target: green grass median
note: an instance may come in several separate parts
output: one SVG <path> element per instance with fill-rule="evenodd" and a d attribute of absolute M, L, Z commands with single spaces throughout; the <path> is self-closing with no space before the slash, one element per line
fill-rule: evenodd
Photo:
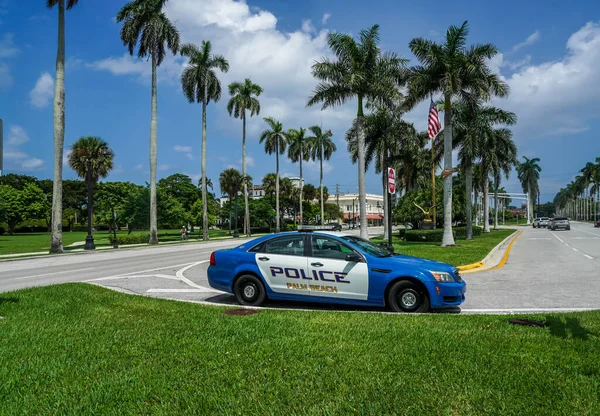
<path fill-rule="evenodd" d="M 378 314 L 263 310 L 251 316 L 226 316 L 222 308 L 127 295 L 80 283 L 45 287 L 0 294 L 0 413 L 5 414 L 396 414 L 474 415 L 489 414 L 600 414 L 600 312 L 530 316 L 551 323 L 547 328 L 513 326 L 506 322 L 507 316 L 486 316 Z"/>
<path fill-rule="evenodd" d="M 46 232 L 40 233 L 22 233 L 10 235 L 6 234 L 0 236 L 0 255 L 5 254 L 11 254 L 30 253 L 48 251 L 50 247 L 50 233 Z M 63 246 L 66 251 L 70 250 L 83 248 L 87 232 L 63 232 Z M 166 229 L 164 230 L 159 230 L 159 242 L 181 241 L 180 231 L 175 229 L 171 230 Z M 108 231 L 96 231 L 94 234 L 94 242 L 97 247 L 110 246 L 109 235 Z M 228 230 L 209 230 L 209 238 L 220 238 L 228 236 Z M 188 241 L 201 241 L 201 230 L 196 228 L 194 233 L 190 234 Z M 148 234 L 148 231 L 134 231 L 133 234 Z M 126 235 L 127 231 L 118 231 L 118 235 Z"/>
<path fill-rule="evenodd" d="M 475 263 L 483 260 L 492 249 L 510 235 L 516 231 L 512 229 L 501 229 L 488 233 L 484 233 L 472 240 L 455 240 L 456 245 L 452 247 L 441 247 L 439 242 L 407 242 L 399 239 L 398 232 L 394 233 L 393 240 L 394 249 L 396 253 L 424 258 L 448 263 L 456 266 L 460 266 Z M 384 242 L 383 237 L 378 237 L 371 240 L 376 243 Z"/>

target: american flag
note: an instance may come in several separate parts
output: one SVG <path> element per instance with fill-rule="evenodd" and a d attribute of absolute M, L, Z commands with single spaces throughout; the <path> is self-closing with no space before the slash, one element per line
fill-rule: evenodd
<path fill-rule="evenodd" d="M 432 99 L 431 101 L 429 112 L 428 123 L 428 135 L 429 139 L 433 139 L 437 135 L 441 129 L 441 124 L 439 118 L 437 109 Z"/>

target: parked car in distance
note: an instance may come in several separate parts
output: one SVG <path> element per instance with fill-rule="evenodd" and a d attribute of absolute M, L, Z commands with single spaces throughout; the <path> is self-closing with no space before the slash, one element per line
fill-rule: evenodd
<path fill-rule="evenodd" d="M 342 229 L 342 225 L 336 222 L 331 222 L 327 224 L 330 228 L 331 226 L 331 230 L 336 231 L 341 231 Z"/>
<path fill-rule="evenodd" d="M 570 223 L 568 218 L 566 217 L 554 217 L 550 222 L 548 226 L 548 229 L 553 231 L 559 229 L 570 230 Z"/>
<path fill-rule="evenodd" d="M 546 228 L 548 226 L 550 218 L 546 217 L 541 217 L 540 222 L 540 226 Z"/>
<path fill-rule="evenodd" d="M 535 228 L 540 228 L 541 218 L 535 218 L 532 225 L 534 229 Z"/>
<path fill-rule="evenodd" d="M 600 228 L 600 220 L 598 220 L 594 223 L 594 227 L 596 228 Z"/>

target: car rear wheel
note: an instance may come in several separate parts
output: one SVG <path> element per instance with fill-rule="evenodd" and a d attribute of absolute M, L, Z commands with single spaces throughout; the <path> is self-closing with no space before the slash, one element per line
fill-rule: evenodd
<path fill-rule="evenodd" d="M 429 311 L 429 300 L 427 294 L 424 289 L 409 281 L 400 281 L 393 284 L 388 293 L 387 302 L 388 306 L 392 311 L 399 312 L 410 312 L 421 313 Z"/>
<path fill-rule="evenodd" d="M 234 286 L 234 294 L 238 302 L 243 305 L 250 306 L 259 306 L 266 300 L 266 292 L 263 284 L 256 276 L 250 275 L 243 275 L 237 279 Z"/>

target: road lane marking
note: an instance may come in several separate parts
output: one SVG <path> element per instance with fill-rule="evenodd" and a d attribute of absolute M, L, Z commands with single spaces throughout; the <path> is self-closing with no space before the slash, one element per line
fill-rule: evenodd
<path fill-rule="evenodd" d="M 592 260 L 595 259 L 593 257 L 586 254 L 584 254 L 585 257 Z"/>
<path fill-rule="evenodd" d="M 92 267 L 88 268 L 72 270 L 68 270 L 57 272 L 40 274 L 15 278 L 5 279 L 6 280 L 20 280 L 33 278 L 40 277 L 56 275 L 61 274 L 66 274 L 84 271 L 91 270 L 95 269 Z"/>
<path fill-rule="evenodd" d="M 566 244 L 564 240 L 563 240 L 555 234 L 553 233 L 550 234 L 552 235 L 556 238 L 561 242 L 564 244 Z"/>
<path fill-rule="evenodd" d="M 184 272 L 193 267 L 201 264 L 209 262 L 209 260 L 203 260 L 205 261 L 201 261 L 190 264 L 176 272 L 176 277 L 180 279 L 183 282 L 187 284 L 192 287 L 199 289 L 204 289 L 203 287 L 196 284 L 184 276 Z"/>
<path fill-rule="evenodd" d="M 585 233 L 598 237 L 598 233 L 591 232 L 577 228 L 573 228 L 573 230 Z"/>
<path fill-rule="evenodd" d="M 162 267 L 145 270 L 136 271 L 124 274 L 122 274 L 114 275 L 96 279 L 93 279 L 85 281 L 86 282 L 98 281 L 103 280 L 107 280 L 119 278 L 123 278 L 140 273 L 146 273 L 154 271 L 164 270 L 165 269 L 186 266 L 194 263 L 187 262 L 187 263 L 180 264 Z"/>
<path fill-rule="evenodd" d="M 145 292 L 148 293 L 208 293 L 213 292 L 215 291 L 209 289 L 203 288 L 194 288 L 192 289 L 149 289 Z"/>
<path fill-rule="evenodd" d="M 579 250 L 573 247 L 572 246 L 572 250 L 576 252 L 580 251 Z"/>
<path fill-rule="evenodd" d="M 572 239 L 585 240 L 596 240 L 600 239 L 600 237 L 589 237 L 586 236 L 582 237 L 572 237 Z"/>
<path fill-rule="evenodd" d="M 528 238 L 528 240 L 550 240 L 550 238 L 546 237 L 532 237 Z"/>
<path fill-rule="evenodd" d="M 470 309 L 460 308 L 463 313 L 522 313 L 549 312 L 572 312 L 587 311 L 597 309 L 595 308 L 525 308 L 503 309 Z"/>

